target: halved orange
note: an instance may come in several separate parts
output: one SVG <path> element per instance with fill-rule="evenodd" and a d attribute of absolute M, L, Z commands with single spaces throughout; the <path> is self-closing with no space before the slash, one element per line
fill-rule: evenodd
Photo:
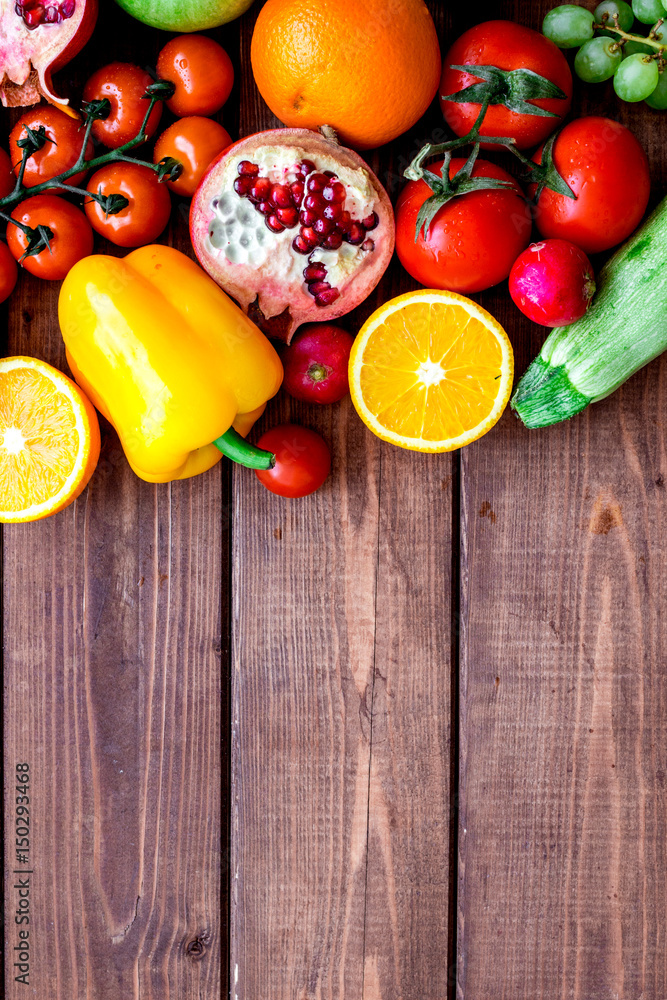
<path fill-rule="evenodd" d="M 70 504 L 85 488 L 97 464 L 100 448 L 100 433 L 96 411 L 79 387 L 62 373 L 44 362 L 31 357 L 14 357 L 0 360 L 0 522 L 7 523 L 37 520 L 55 513 Z"/>
<path fill-rule="evenodd" d="M 369 317 L 356 338 L 350 357 L 349 377 L 352 400 L 363 421 L 378 437 L 404 448 L 426 452 L 444 452 L 462 447 L 482 436 L 497 422 L 509 400 L 513 376 L 513 352 L 505 331 L 491 314 L 466 297 L 449 291 L 418 290 L 397 297 L 384 304 Z"/>

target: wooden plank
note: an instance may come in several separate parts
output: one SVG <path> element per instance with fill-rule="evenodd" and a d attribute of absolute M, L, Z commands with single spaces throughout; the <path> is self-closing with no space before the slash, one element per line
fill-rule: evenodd
<path fill-rule="evenodd" d="M 459 997 L 468 1000 L 659 1000 L 667 993 L 666 930 L 665 776 L 667 760 L 664 608 L 667 572 L 665 547 L 667 458 L 664 446 L 666 361 L 652 364 L 614 395 L 568 423 L 529 433 L 508 413 L 495 431 L 462 453 L 463 526 L 459 930 Z M 615 101 L 608 90 L 581 87 L 583 113 L 608 113 L 633 128 L 649 153 L 656 197 L 664 184 L 667 160 L 656 136 L 657 116 Z M 481 297 L 511 333 L 520 375 L 543 339 L 538 328 L 520 320 L 503 290 Z M 505 4 L 502 13 L 538 27 L 549 2 L 530 7 Z"/>
<path fill-rule="evenodd" d="M 104 426 L 101 462 L 87 490 L 70 508 L 45 522 L 5 528 L 4 537 L 5 985 L 7 999 L 29 995 L 56 1000 L 118 1000 L 178 997 L 182 1000 L 220 997 L 227 931 L 221 905 L 220 883 L 226 859 L 221 853 L 221 796 L 227 785 L 220 752 L 227 721 L 223 711 L 222 621 L 227 619 L 228 470 L 221 467 L 197 479 L 158 487 L 140 481 L 128 468 L 114 432 Z M 58 286 L 25 276 L 10 303 L 9 352 L 35 355 L 65 369 L 64 353 L 56 318 Z M 161 35 L 139 26 L 113 5 L 106 5 L 90 46 L 68 70 L 67 86 L 78 87 L 94 67 L 116 56 L 144 64 L 158 51 Z M 17 865 L 15 841 L 15 766 L 26 761 L 30 768 L 31 840 L 27 863 Z M 29 986 L 16 981 L 16 947 L 22 927 L 13 922 L 20 896 L 17 879 L 30 879 Z M 187 225 L 176 205 L 169 242 L 188 251 Z"/>
<path fill-rule="evenodd" d="M 369 1000 L 443 1000 L 447 996 L 449 907 L 450 640 L 452 456 L 414 456 L 384 445 L 364 430 L 348 399 L 332 408 L 307 407 L 283 396 L 270 405 L 262 426 L 293 420 L 319 430 L 333 449 L 333 475 L 322 491 L 301 501 L 285 501 L 267 494 L 244 469 L 234 472 L 232 751 L 231 992 L 234 1000 L 302 1000 L 357 997 Z M 361 310 L 340 321 L 353 331 L 381 301 L 414 286 L 396 262 L 379 288 Z M 249 79 L 244 82 L 241 135 L 276 126 Z M 385 150 L 370 161 L 395 196 L 399 186 L 398 150 Z M 436 127 L 432 116 L 406 141 L 411 149 Z M 246 61 L 253 18 L 243 24 L 242 61 Z"/>

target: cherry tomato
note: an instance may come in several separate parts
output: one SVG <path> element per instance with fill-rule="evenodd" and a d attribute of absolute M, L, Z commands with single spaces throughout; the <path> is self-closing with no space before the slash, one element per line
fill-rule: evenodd
<path fill-rule="evenodd" d="M 167 103 L 169 110 L 176 116 L 212 115 L 227 101 L 233 85 L 234 71 L 230 58 L 222 47 L 211 38 L 197 34 L 185 34 L 172 39 L 165 45 L 158 56 L 157 67 L 158 78 L 172 81 L 176 86 L 175 94 Z"/>
<path fill-rule="evenodd" d="M 277 426 L 264 433 L 257 443 L 259 447 L 273 453 L 276 457 L 276 465 L 270 470 L 256 470 L 256 475 L 267 489 L 273 493 L 284 497 L 295 498 L 307 496 L 320 488 L 328 476 L 331 468 L 331 457 L 328 447 L 320 435 L 310 429 L 296 425 L 286 424 Z"/>
<path fill-rule="evenodd" d="M 11 163 L 9 155 L 0 147 L 0 198 L 4 198 L 6 195 L 10 194 L 14 187 L 15 183 L 15 178 L 11 168 Z"/>
<path fill-rule="evenodd" d="M 554 131 L 570 108 L 572 93 L 572 75 L 565 57 L 552 41 L 530 28 L 509 21 L 497 20 L 479 24 L 465 32 L 452 46 L 445 57 L 440 89 L 441 106 L 446 122 L 458 137 L 470 131 L 480 111 L 480 103 L 460 103 L 444 100 L 442 95 L 450 95 L 482 81 L 475 74 L 453 69 L 451 66 L 472 64 L 497 67 L 507 71 L 526 68 L 549 80 L 564 92 L 566 98 L 552 98 L 529 101 L 559 117 L 548 117 L 514 112 L 501 104 L 493 104 L 487 110 L 481 131 L 481 135 L 513 137 L 519 150 L 534 147 Z M 496 148 L 489 143 L 483 148 Z"/>
<path fill-rule="evenodd" d="M 207 118 L 196 116 L 190 116 L 177 121 L 158 137 L 154 148 L 153 159 L 155 163 L 168 156 L 175 158 L 183 164 L 183 173 L 174 181 L 167 181 L 169 188 L 182 196 L 191 197 L 211 162 L 225 149 L 231 145 L 233 141 L 226 130 L 216 122 Z"/>
<path fill-rule="evenodd" d="M 11 294 L 17 282 L 18 272 L 17 264 L 6 243 L 0 241 L 0 303 L 4 302 Z"/>
<path fill-rule="evenodd" d="M 27 271 L 38 277 L 50 280 L 61 280 L 77 261 L 92 253 L 93 245 L 92 230 L 83 212 L 61 197 L 49 194 L 38 194 L 23 201 L 12 212 L 11 217 L 32 228 L 42 225 L 47 226 L 53 233 L 49 248 L 45 248 L 38 254 L 24 258 L 22 265 Z M 9 223 L 7 227 L 7 243 L 16 261 L 21 257 L 28 245 L 28 237 L 20 228 Z"/>
<path fill-rule="evenodd" d="M 144 97 L 147 88 L 154 82 L 147 72 L 134 64 L 119 62 L 113 62 L 95 72 L 88 80 L 84 87 L 83 96 L 85 101 L 97 100 L 107 98 L 111 104 L 111 111 L 107 119 L 95 121 L 92 129 L 94 137 L 110 148 L 117 148 L 135 137 L 138 133 L 149 106 L 149 99 Z M 147 137 L 151 137 L 157 129 L 162 112 L 162 103 L 158 102 L 151 113 L 147 126 Z"/>
<path fill-rule="evenodd" d="M 27 161 L 23 179 L 25 186 L 32 187 L 54 177 L 72 167 L 75 163 L 81 150 L 83 141 L 83 127 L 81 121 L 75 119 L 49 104 L 29 110 L 20 117 L 11 132 L 9 141 L 11 157 L 14 174 L 18 176 L 22 158 L 22 150 L 16 143 L 27 135 L 26 127 L 36 130 L 43 125 L 48 138 L 42 147 L 30 156 Z M 78 187 L 85 176 L 85 170 L 68 179 L 67 183 Z M 86 150 L 86 158 L 92 157 L 94 152 L 93 140 L 89 140 Z"/>
<path fill-rule="evenodd" d="M 91 199 L 85 199 L 84 208 L 89 221 L 95 231 L 117 245 L 124 247 L 137 247 L 151 243 L 158 237 L 168 223 L 171 209 L 170 195 L 164 183 L 159 182 L 155 173 L 150 167 L 122 162 L 107 164 L 92 175 L 87 186 L 88 192 L 106 195 L 117 193 L 127 198 L 129 204 L 117 213 L 106 216 L 99 203 Z"/>
<path fill-rule="evenodd" d="M 592 116 L 573 120 L 558 134 L 553 147 L 553 164 L 577 196 L 574 200 L 544 187 L 537 204 L 536 219 L 537 228 L 543 236 L 569 240 L 587 253 L 595 253 L 611 248 L 626 239 L 639 223 L 646 209 L 650 191 L 649 167 L 645 153 L 632 132 L 620 123 L 603 117 Z M 533 155 L 535 162 L 541 163 L 542 148 Z M 535 185 L 530 186 L 531 197 L 535 192 Z"/>
<path fill-rule="evenodd" d="M 522 197 L 519 185 L 501 168 L 490 162 L 478 159 L 473 170 L 473 177 L 489 177 L 511 181 L 514 190 L 482 190 L 455 197 L 443 206 L 433 219 L 426 238 L 422 229 L 415 243 L 417 215 L 424 201 L 433 194 L 424 180 L 409 182 L 399 196 L 396 209 L 396 249 L 402 264 L 415 279 L 427 287 L 466 293 L 481 291 L 507 278 L 514 260 L 528 246 L 531 230 L 530 212 Z M 450 177 L 454 176 L 466 162 L 464 158 L 453 158 L 450 165 Z M 441 160 L 428 168 L 434 173 L 440 174 L 442 165 Z"/>

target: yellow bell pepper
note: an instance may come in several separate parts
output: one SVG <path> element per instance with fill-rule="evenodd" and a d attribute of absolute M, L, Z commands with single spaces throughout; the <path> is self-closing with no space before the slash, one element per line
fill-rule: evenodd
<path fill-rule="evenodd" d="M 144 481 L 161 482 L 190 477 L 211 468 L 225 452 L 237 461 L 258 468 L 268 468 L 273 457 L 244 441 L 238 432 L 246 433 L 280 386 L 283 374 L 280 359 L 263 333 L 196 263 L 174 248 L 152 244 L 133 251 L 124 258 L 96 255 L 82 259 L 71 269 L 62 286 L 59 302 L 59 319 L 69 363 L 77 382 L 117 431 L 131 467 Z"/>

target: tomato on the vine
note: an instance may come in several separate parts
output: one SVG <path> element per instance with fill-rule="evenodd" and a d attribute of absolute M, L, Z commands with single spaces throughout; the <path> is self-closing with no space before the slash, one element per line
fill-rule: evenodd
<path fill-rule="evenodd" d="M 30 155 L 26 162 L 23 182 L 26 187 L 32 187 L 52 178 L 74 166 L 79 156 L 83 141 L 83 124 L 52 105 L 47 104 L 32 109 L 21 116 L 10 133 L 9 144 L 14 175 L 18 176 L 22 160 L 23 151 L 18 145 L 18 141 L 27 137 L 27 128 L 36 131 L 43 125 L 47 138 L 41 148 Z M 85 170 L 70 177 L 66 182 L 77 187 L 85 177 Z M 86 146 L 86 157 L 91 158 L 95 150 L 91 139 Z"/>
<path fill-rule="evenodd" d="M 18 273 L 17 264 L 6 243 L 0 241 L 0 303 L 4 302 L 11 294 L 16 284 Z"/>
<path fill-rule="evenodd" d="M 50 194 L 38 194 L 23 201 L 11 212 L 11 217 L 34 230 L 41 225 L 49 228 L 53 234 L 48 248 L 42 249 L 38 254 L 25 257 L 21 265 L 33 275 L 50 280 L 61 280 L 77 261 L 91 254 L 93 249 L 93 236 L 91 227 L 83 212 L 61 197 Z M 18 261 L 28 247 L 28 236 L 17 226 L 10 223 L 7 227 L 7 241 L 13 257 Z"/>
<path fill-rule="evenodd" d="M 189 116 L 175 122 L 159 136 L 155 144 L 153 158 L 155 163 L 166 157 L 172 157 L 183 163 L 183 173 L 175 180 L 167 181 L 169 188 L 182 196 L 191 197 L 211 162 L 225 149 L 231 145 L 233 141 L 228 132 L 216 122 L 207 118 L 196 116 Z"/>
<path fill-rule="evenodd" d="M 264 486 L 271 492 L 283 497 L 296 498 L 307 496 L 320 488 L 328 476 L 331 468 L 331 456 L 327 445 L 321 436 L 308 428 L 291 424 L 284 424 L 272 428 L 263 434 L 257 443 L 258 447 L 273 453 L 276 459 L 275 466 L 268 470 L 256 470 L 256 474 Z"/>
<path fill-rule="evenodd" d="M 457 136 L 463 136 L 470 131 L 480 111 L 480 102 L 458 103 L 444 98 L 483 81 L 473 73 L 452 69 L 456 65 L 476 65 L 508 71 L 527 68 L 555 85 L 565 94 L 564 98 L 553 97 L 536 99 L 526 98 L 529 103 L 552 113 L 548 117 L 510 109 L 501 103 L 489 105 L 479 134 L 489 136 L 504 136 L 514 138 L 518 149 L 528 149 L 545 140 L 558 125 L 570 108 L 572 93 L 572 75 L 565 56 L 552 41 L 532 29 L 510 21 L 497 20 L 483 23 L 469 29 L 454 43 L 445 57 L 439 94 L 443 113 L 447 123 Z M 491 143 L 483 148 L 495 148 Z"/>
<path fill-rule="evenodd" d="M 4 198 L 6 195 L 10 194 L 14 187 L 15 183 L 15 177 L 12 171 L 10 157 L 4 149 L 0 148 L 0 198 Z"/>
<path fill-rule="evenodd" d="M 603 117 L 589 116 L 569 122 L 557 136 L 552 149 L 553 164 L 577 197 L 572 199 L 545 187 L 537 201 L 536 220 L 537 227 L 543 236 L 569 240 L 587 253 L 596 253 L 611 248 L 626 239 L 639 223 L 646 209 L 650 191 L 650 176 L 646 154 L 632 132 L 620 123 Z M 532 158 L 541 164 L 543 150 L 539 149 Z M 532 197 L 536 189 L 532 184 L 529 190 Z"/>
<path fill-rule="evenodd" d="M 166 102 L 169 109 L 176 116 L 213 115 L 227 101 L 233 85 L 234 73 L 232 62 L 224 49 L 211 38 L 197 34 L 184 34 L 170 40 L 162 49 L 157 59 L 157 73 L 159 78 L 173 82 L 176 86 L 175 94 Z"/>
<path fill-rule="evenodd" d="M 115 244 L 124 247 L 138 247 L 153 242 L 160 234 L 168 223 L 171 209 L 171 199 L 165 183 L 158 181 L 156 173 L 150 167 L 121 161 L 105 165 L 93 174 L 88 183 L 87 190 L 92 193 L 105 195 L 120 194 L 128 200 L 129 204 L 117 213 L 106 215 L 99 203 L 93 199 L 85 199 L 84 206 L 88 219 L 95 231 Z"/>
<path fill-rule="evenodd" d="M 481 291 L 507 278 L 515 259 L 528 246 L 531 230 L 530 213 L 516 181 L 505 171 L 494 163 L 478 159 L 472 173 L 472 177 L 489 177 L 511 182 L 513 188 L 475 191 L 454 197 L 440 208 L 432 221 L 426 236 L 422 228 L 415 242 L 417 218 L 420 208 L 433 192 L 424 180 L 410 181 L 402 191 L 396 206 L 396 248 L 400 261 L 412 277 L 427 287 L 465 293 Z M 466 162 L 464 158 L 452 158 L 450 165 L 450 177 L 454 177 Z M 443 160 L 428 166 L 431 172 L 441 175 Z"/>
<path fill-rule="evenodd" d="M 95 138 L 110 148 L 117 148 L 135 137 L 139 131 L 149 106 L 149 99 L 144 97 L 146 90 L 153 82 L 148 72 L 131 63 L 114 62 L 97 70 L 86 82 L 83 93 L 84 101 L 108 99 L 111 105 L 111 111 L 107 119 L 94 121 L 92 131 Z M 153 108 L 147 124 L 147 137 L 151 137 L 157 129 L 162 112 L 162 102 L 157 102 Z"/>

